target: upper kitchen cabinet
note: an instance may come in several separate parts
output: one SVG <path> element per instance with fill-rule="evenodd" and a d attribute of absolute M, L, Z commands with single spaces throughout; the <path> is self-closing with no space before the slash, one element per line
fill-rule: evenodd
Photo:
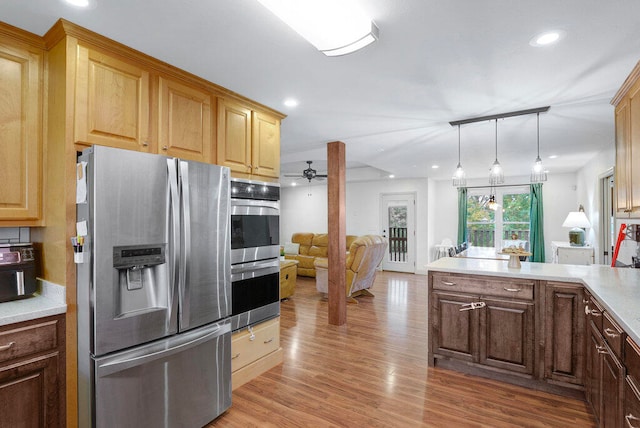
<path fill-rule="evenodd" d="M 40 226 L 41 214 L 42 161 L 42 114 L 43 50 L 20 42 L 21 33 L 13 34 L 13 29 L 2 26 L 0 30 L 0 217 L 0 226 Z"/>
<path fill-rule="evenodd" d="M 640 217 L 640 166 L 640 119 L 640 61 L 636 66 L 611 102 L 615 107 L 616 166 L 615 177 L 617 212 L 619 217 L 630 217 L 635 218 Z"/>
<path fill-rule="evenodd" d="M 149 72 L 132 62 L 128 62 L 94 49 L 77 45 L 77 63 L 75 109 L 75 143 L 96 144 L 126 149 L 148 151 L 150 124 L 150 77 Z"/>
<path fill-rule="evenodd" d="M 280 172 L 280 120 L 273 116 L 259 112 L 253 112 L 252 121 L 252 138 L 253 142 L 252 147 L 253 174 L 273 178 L 279 178 Z"/>
<path fill-rule="evenodd" d="M 212 152 L 214 139 L 212 129 L 212 97 L 209 92 L 160 76 L 159 81 L 159 153 L 202 162 L 213 163 L 214 157 Z"/>
<path fill-rule="evenodd" d="M 217 163 L 230 168 L 234 176 L 263 179 L 278 179 L 280 167 L 280 118 L 266 113 L 255 111 L 242 104 L 220 98 L 218 102 L 218 122 Z"/>

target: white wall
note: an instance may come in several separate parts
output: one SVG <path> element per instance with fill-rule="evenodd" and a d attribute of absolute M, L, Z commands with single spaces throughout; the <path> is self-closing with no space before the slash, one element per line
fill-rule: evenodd
<path fill-rule="evenodd" d="M 551 241 L 568 241 L 568 231 L 561 226 L 569 212 L 577 210 L 576 175 L 571 173 L 569 174 L 549 174 L 548 181 L 543 184 L 545 253 L 547 262 L 551 260 Z M 435 205 L 433 223 L 429 231 L 432 238 L 431 242 L 437 244 L 444 238 L 450 238 L 454 243 L 457 239 L 457 189 L 452 186 L 450 180 L 436 181 L 434 191 L 430 193 L 428 204 Z M 524 177 L 509 177 L 505 179 L 505 184 L 529 184 L 529 176 Z M 488 184 L 488 179 L 468 180 L 467 186 L 484 186 Z M 435 252 L 432 246 L 430 252 L 430 261 L 434 259 Z"/>
<path fill-rule="evenodd" d="M 603 251 L 600 247 L 599 241 L 601 230 L 601 210 L 602 190 L 600 184 L 600 179 L 609 171 L 613 171 L 613 167 L 615 163 L 615 150 L 612 143 L 612 148 L 602 151 L 595 156 L 582 168 L 577 173 L 577 198 L 578 204 L 582 204 L 585 210 L 585 214 L 593 227 L 587 229 L 586 241 L 595 248 L 595 263 L 602 263 L 601 255 Z"/>
<path fill-rule="evenodd" d="M 415 193 L 416 197 L 416 273 L 425 274 L 424 266 L 429 262 L 428 223 L 428 201 L 429 184 L 427 179 L 388 179 L 379 181 L 357 182 L 348 182 L 346 186 L 346 232 L 351 235 L 382 234 L 380 208 L 382 195 L 393 193 Z M 281 194 L 280 238 L 281 243 L 289 242 L 293 233 L 300 232 L 326 233 L 328 229 L 327 206 L 327 188 L 325 184 L 309 186 L 283 187 Z"/>

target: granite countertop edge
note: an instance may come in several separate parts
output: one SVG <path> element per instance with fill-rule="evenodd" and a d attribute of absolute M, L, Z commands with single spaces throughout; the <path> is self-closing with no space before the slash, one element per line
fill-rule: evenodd
<path fill-rule="evenodd" d="M 538 280 L 569 282 L 581 284 L 603 305 L 605 309 L 612 317 L 636 343 L 640 345 L 640 269 L 622 268 L 613 268 L 603 265 L 593 265 L 587 266 L 522 262 L 520 269 L 512 269 L 507 267 L 507 262 L 500 260 L 454 258 L 446 257 L 435 261 L 426 266 L 427 272 L 434 271 L 449 273 L 469 274 Z"/>
<path fill-rule="evenodd" d="M 23 299 L 0 303 L 0 326 L 2 326 L 35 319 L 66 313 L 67 308 L 66 301 L 66 289 L 62 286 L 42 279 L 38 279 L 38 291 L 32 296 Z"/>

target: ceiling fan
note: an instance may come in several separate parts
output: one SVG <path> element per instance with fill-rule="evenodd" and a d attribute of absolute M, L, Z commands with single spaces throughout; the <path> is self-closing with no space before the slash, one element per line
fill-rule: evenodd
<path fill-rule="evenodd" d="M 285 177 L 294 177 L 307 179 L 310 183 L 312 179 L 322 180 L 328 176 L 325 174 L 318 174 L 316 170 L 311 167 L 312 161 L 305 161 L 308 165 L 307 169 L 303 170 L 301 176 L 298 174 L 284 174 Z"/>

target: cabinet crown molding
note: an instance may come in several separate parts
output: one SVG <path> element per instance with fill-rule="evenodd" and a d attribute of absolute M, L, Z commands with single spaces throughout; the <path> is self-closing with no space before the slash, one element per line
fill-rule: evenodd
<path fill-rule="evenodd" d="M 640 77 L 640 61 L 638 61 L 633 69 L 622 85 L 612 99 L 610 103 L 616 107 L 620 102 L 627 94 L 633 85 Z"/>

